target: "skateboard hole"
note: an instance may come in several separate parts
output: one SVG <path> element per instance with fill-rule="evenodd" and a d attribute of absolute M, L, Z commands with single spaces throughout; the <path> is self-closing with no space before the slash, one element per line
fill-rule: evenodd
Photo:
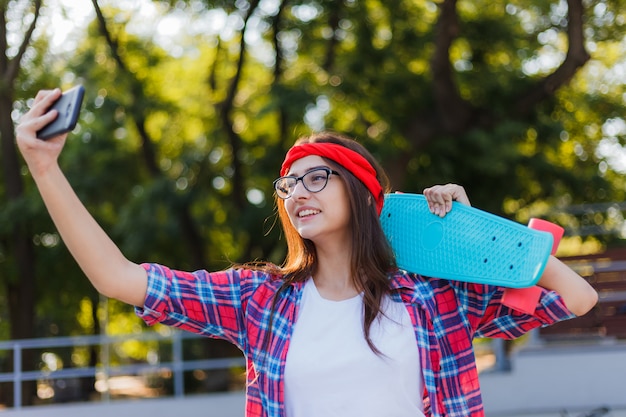
<path fill-rule="evenodd" d="M 496 236 L 493 236 L 492 239 L 492 241 L 496 241 Z"/>
<path fill-rule="evenodd" d="M 509 268 L 511 270 L 515 267 L 512 265 L 510 265 Z"/>
<path fill-rule="evenodd" d="M 518 242 L 518 247 L 522 247 L 522 242 Z"/>
<path fill-rule="evenodd" d="M 488 261 L 488 259 L 486 258 L 482 261 L 485 263 L 489 262 Z"/>

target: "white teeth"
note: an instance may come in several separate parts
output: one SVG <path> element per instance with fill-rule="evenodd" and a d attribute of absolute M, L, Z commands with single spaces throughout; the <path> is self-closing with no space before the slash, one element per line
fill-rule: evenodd
<path fill-rule="evenodd" d="M 308 209 L 306 210 L 301 211 L 298 213 L 298 217 L 303 217 L 317 214 L 321 211 L 317 210 Z"/>

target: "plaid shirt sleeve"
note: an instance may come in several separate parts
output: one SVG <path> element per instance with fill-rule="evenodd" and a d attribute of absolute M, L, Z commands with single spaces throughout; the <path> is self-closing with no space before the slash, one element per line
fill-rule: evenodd
<path fill-rule="evenodd" d="M 513 308 L 503 304 L 502 300 L 504 293 L 504 288 L 485 285 L 464 283 L 453 283 L 459 301 L 459 305 L 463 312 L 475 337 L 481 337 L 513 339 L 521 336 L 534 328 L 548 326 L 560 321 L 576 317 L 567 308 L 562 299 L 556 292 L 547 290 L 542 288 L 535 311 L 531 313 Z"/>
<path fill-rule="evenodd" d="M 539 326 L 546 326 L 573 317 L 558 294 L 542 289 L 534 313 L 530 314 L 506 306 L 501 302 L 505 290 L 499 287 L 430 278 L 422 281 L 423 295 L 425 311 L 429 316 L 423 320 L 426 324 L 425 334 L 417 339 L 423 341 L 424 377 L 428 395 L 425 405 L 429 414 L 440 417 L 475 417 L 484 416 L 479 380 L 471 341 L 476 337 L 516 338 Z M 416 330 L 419 334 L 425 330 L 419 325 Z M 420 283 L 418 275 L 416 282 Z"/>
<path fill-rule="evenodd" d="M 136 307 L 136 314 L 149 325 L 160 323 L 207 336 L 227 340 L 245 352 L 247 340 L 244 314 L 246 303 L 256 288 L 269 277 L 264 272 L 241 269 L 234 269 L 210 273 L 206 271 L 185 272 L 173 270 L 159 264 L 142 264 L 148 275 L 148 287 L 144 307 Z"/>

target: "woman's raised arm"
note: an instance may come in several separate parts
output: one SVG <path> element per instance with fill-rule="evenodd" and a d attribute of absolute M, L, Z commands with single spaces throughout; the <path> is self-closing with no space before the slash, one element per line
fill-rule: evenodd
<path fill-rule="evenodd" d="M 49 213 L 66 245 L 77 262 L 97 290 L 104 295 L 138 306 L 143 306 L 147 287 L 147 274 L 141 266 L 128 260 L 90 214 L 79 199 L 58 165 L 58 157 L 66 141 L 67 133 L 46 141 L 38 139 L 35 133 L 56 117 L 56 111 L 47 111 L 52 103 L 60 96 L 61 91 L 56 89 L 49 91 L 39 91 L 31 108 L 22 118 L 16 129 L 16 141 L 33 177 Z"/>

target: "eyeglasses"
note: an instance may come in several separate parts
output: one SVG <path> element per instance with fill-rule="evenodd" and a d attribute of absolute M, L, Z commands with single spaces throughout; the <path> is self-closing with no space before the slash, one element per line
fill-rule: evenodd
<path fill-rule="evenodd" d="M 326 186 L 331 175 L 339 175 L 339 173 L 327 167 L 319 167 L 311 170 L 299 177 L 293 176 L 284 176 L 277 179 L 272 183 L 278 197 L 282 199 L 289 199 L 293 194 L 298 181 L 301 181 L 306 190 L 312 193 L 316 193 L 322 191 Z"/>

